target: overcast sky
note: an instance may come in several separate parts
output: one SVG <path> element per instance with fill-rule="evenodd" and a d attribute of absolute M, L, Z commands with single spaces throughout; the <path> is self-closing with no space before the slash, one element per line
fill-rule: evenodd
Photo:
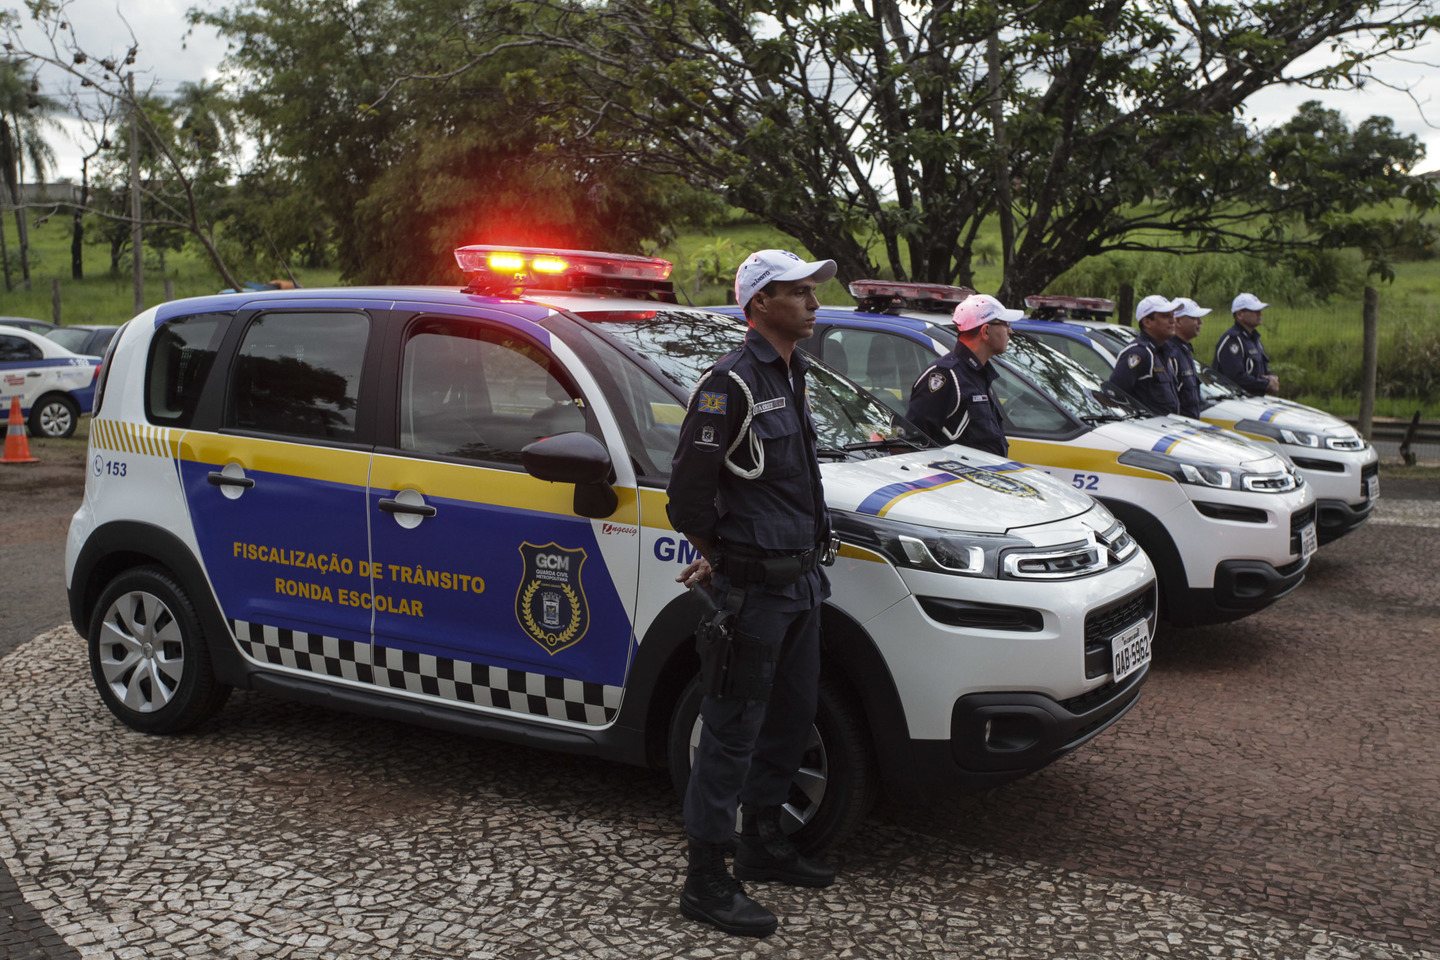
<path fill-rule="evenodd" d="M 139 45 L 137 60 L 138 84 L 150 84 L 157 93 L 172 94 L 181 82 L 217 79 L 226 44 L 216 34 L 203 30 L 189 31 L 184 15 L 198 0 L 74 0 L 68 10 L 81 46 L 96 55 L 116 54 L 122 59 L 131 42 L 131 31 Z M 1274 126 L 1289 118 L 1304 100 L 1319 99 L 1341 112 L 1352 126 L 1372 115 L 1391 116 L 1402 133 L 1417 135 L 1428 149 L 1422 170 L 1440 169 L 1440 130 L 1428 123 L 1440 124 L 1440 48 L 1439 39 L 1411 63 L 1392 63 L 1382 69 L 1386 81 L 1397 86 L 1410 86 L 1419 106 L 1408 96 L 1377 84 L 1362 92 L 1318 94 L 1304 89 L 1268 91 L 1247 103 L 1247 119 L 1262 126 Z M 69 139 L 57 135 L 53 143 L 57 156 L 57 176 L 79 179 L 81 148 Z M 43 40 L 32 32 L 26 36 L 32 45 Z M 217 5 L 199 0 L 200 7 Z"/>

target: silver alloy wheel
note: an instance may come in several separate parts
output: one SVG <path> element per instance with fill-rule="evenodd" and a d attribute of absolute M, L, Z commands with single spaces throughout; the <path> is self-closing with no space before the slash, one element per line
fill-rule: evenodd
<path fill-rule="evenodd" d="M 99 641 L 101 671 L 112 693 L 127 708 L 139 713 L 150 713 L 164 708 L 175 694 L 184 673 L 184 648 L 180 626 L 171 610 L 160 598 L 149 592 L 131 591 L 119 596 L 106 611 Z"/>
<path fill-rule="evenodd" d="M 812 723 L 808 741 L 798 769 L 792 781 L 791 799 L 781 806 L 783 811 L 782 825 L 787 833 L 793 833 L 805 825 L 815 816 L 825 795 L 829 776 L 829 764 L 824 744 L 816 726 Z M 703 719 L 697 716 L 689 740 L 689 756 L 692 766 L 703 726 Z M 737 831 L 740 827 L 739 814 L 737 810 Z"/>
<path fill-rule="evenodd" d="M 58 401 L 52 401 L 46 403 L 40 410 L 40 432 L 47 438 L 65 437 L 73 428 L 73 416 L 68 406 Z"/>

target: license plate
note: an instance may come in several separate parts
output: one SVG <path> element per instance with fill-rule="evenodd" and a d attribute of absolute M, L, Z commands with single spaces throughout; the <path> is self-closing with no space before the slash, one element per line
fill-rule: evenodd
<path fill-rule="evenodd" d="M 1371 500 L 1379 499 L 1380 491 L 1380 486 L 1378 476 L 1371 476 L 1366 478 L 1365 484 L 1366 490 L 1365 490 L 1367 498 Z"/>
<path fill-rule="evenodd" d="M 1147 621 L 1141 621 L 1111 639 L 1113 679 L 1118 682 L 1150 662 L 1151 656 L 1151 639 Z"/>
<path fill-rule="evenodd" d="M 1302 558 L 1308 558 L 1315 553 L 1318 547 L 1318 543 L 1315 524 L 1311 523 L 1302 527 L 1300 532 L 1301 542 L 1301 550 Z"/>

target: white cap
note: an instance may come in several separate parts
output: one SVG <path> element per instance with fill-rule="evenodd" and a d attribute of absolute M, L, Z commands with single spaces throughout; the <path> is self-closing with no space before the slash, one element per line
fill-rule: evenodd
<path fill-rule="evenodd" d="M 1154 313 L 1173 312 L 1180 304 L 1180 300 L 1172 301 L 1158 295 L 1148 295 L 1137 304 L 1135 316 L 1137 322 Z"/>
<path fill-rule="evenodd" d="M 742 309 L 756 292 L 773 281 L 794 281 L 814 276 L 817 282 L 824 282 L 834 277 L 837 271 L 837 264 L 830 259 L 813 262 L 807 262 L 792 252 L 775 249 L 757 251 L 746 259 L 737 270 L 735 281 L 736 302 Z"/>
<path fill-rule="evenodd" d="M 1259 311 L 1265 309 L 1268 305 L 1258 299 L 1255 295 L 1248 293 L 1242 293 L 1234 298 L 1231 310 L 1232 314 L 1242 310 L 1252 310 Z"/>
<path fill-rule="evenodd" d="M 1211 308 L 1200 307 L 1192 298 L 1181 297 L 1176 299 L 1176 317 L 1190 317 L 1201 318 L 1212 312 Z"/>
<path fill-rule="evenodd" d="M 992 296 L 981 294 L 972 294 L 958 304 L 953 313 L 953 320 L 960 333 L 975 329 L 993 321 L 1001 321 L 1009 323 L 1024 318 L 1023 310 L 1005 308 L 997 299 Z"/>

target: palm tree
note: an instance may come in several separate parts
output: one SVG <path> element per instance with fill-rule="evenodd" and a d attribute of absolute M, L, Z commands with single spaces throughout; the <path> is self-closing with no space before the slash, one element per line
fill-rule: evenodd
<path fill-rule="evenodd" d="M 21 189 L 27 160 L 37 182 L 43 182 L 48 166 L 54 159 L 54 154 L 43 134 L 44 128 L 56 126 L 48 116 L 58 108 L 57 101 L 40 93 L 38 79 L 27 71 L 24 65 L 14 61 L 0 61 L 0 173 L 14 210 L 20 249 L 20 263 L 25 290 L 30 288 L 28 226 Z M 13 289 L 7 250 L 0 244 L 0 258 L 4 258 L 6 290 Z"/>

